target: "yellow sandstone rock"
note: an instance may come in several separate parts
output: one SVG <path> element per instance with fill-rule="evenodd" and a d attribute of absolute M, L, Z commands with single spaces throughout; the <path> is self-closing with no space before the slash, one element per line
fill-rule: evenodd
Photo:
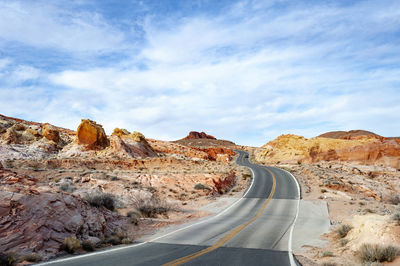
<path fill-rule="evenodd" d="M 59 132 L 55 127 L 47 123 L 46 122 L 43 126 L 42 130 L 42 134 L 46 139 L 54 141 L 56 143 L 58 143 L 60 141 L 60 137 Z"/>
<path fill-rule="evenodd" d="M 87 119 L 82 119 L 82 121 L 77 130 L 77 133 L 78 143 L 81 144 L 87 145 L 88 148 L 93 149 L 104 148 L 108 146 L 109 146 L 109 141 L 102 126 L 91 120 Z"/>
<path fill-rule="evenodd" d="M 125 129 L 115 128 L 112 134 L 113 135 L 119 136 L 120 137 L 125 135 L 129 135 L 130 133 L 129 131 Z"/>

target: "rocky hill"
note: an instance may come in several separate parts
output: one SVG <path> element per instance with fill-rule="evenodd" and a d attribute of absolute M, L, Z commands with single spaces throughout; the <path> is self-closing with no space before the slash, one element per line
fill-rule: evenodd
<path fill-rule="evenodd" d="M 192 147 L 172 142 L 149 139 L 139 132 L 116 128 L 111 135 L 107 135 L 100 124 L 88 119 L 83 119 L 76 131 L 44 123 L 32 122 L 0 115 L 0 210 L 0 254 L 15 254 L 19 261 L 28 260 L 44 260 L 66 252 L 81 252 L 111 245 L 131 242 L 138 236 L 161 226 L 207 215 L 209 213 L 198 211 L 199 206 L 205 205 L 223 193 L 242 193 L 251 181 L 237 177 L 248 174 L 247 170 L 234 164 L 232 160 L 234 153 L 231 149 L 218 145 L 218 140 L 207 138 L 202 140 L 215 142 L 215 146 L 207 148 Z"/>
<path fill-rule="evenodd" d="M 365 131 L 352 132 L 334 133 L 323 134 L 329 136 L 333 138 L 322 137 L 318 137 L 307 139 L 301 136 L 291 135 L 282 135 L 270 142 L 264 145 L 255 152 L 256 160 L 262 162 L 275 163 L 279 162 L 284 163 L 311 163 L 321 161 L 333 161 L 356 162 L 367 165 L 376 165 L 389 166 L 400 170 L 400 140 L 396 139 L 382 137 L 372 133 L 365 135 Z"/>
<path fill-rule="evenodd" d="M 321 137 L 338 139 L 350 139 L 354 137 L 363 136 L 375 136 L 380 137 L 380 136 L 372 132 L 363 130 L 351 130 L 349 131 L 333 131 L 322 134 L 317 137 Z"/>

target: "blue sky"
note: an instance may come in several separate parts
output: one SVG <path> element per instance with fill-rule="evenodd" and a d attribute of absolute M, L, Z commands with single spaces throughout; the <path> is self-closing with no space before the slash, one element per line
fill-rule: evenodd
<path fill-rule="evenodd" d="M 259 146 L 283 133 L 291 133 L 312 137 L 330 130 L 366 129 L 385 136 L 400 136 L 400 1 L 394 1 L 203 1 L 0 1 L 0 114 L 48 123 L 74 129 L 79 125 L 81 118 L 90 118 L 102 124 L 109 134 L 116 126 L 139 131 L 152 138 L 172 140 L 185 136 L 190 130 L 205 131 L 219 138 L 229 139 L 241 144 Z"/>

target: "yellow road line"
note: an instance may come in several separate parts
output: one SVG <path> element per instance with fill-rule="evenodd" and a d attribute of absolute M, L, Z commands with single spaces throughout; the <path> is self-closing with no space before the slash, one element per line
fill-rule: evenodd
<path fill-rule="evenodd" d="M 276 184 L 276 179 L 274 173 L 268 169 L 264 169 L 270 173 L 273 179 L 273 184 L 270 195 L 268 196 L 267 200 L 259 210 L 256 215 L 246 222 L 238 226 L 231 231 L 225 236 L 219 240 L 212 246 L 181 258 L 175 260 L 168 263 L 164 264 L 164 266 L 171 266 L 180 265 L 200 256 L 210 252 L 219 248 L 245 228 L 261 216 L 264 210 L 271 200 L 275 192 Z"/>

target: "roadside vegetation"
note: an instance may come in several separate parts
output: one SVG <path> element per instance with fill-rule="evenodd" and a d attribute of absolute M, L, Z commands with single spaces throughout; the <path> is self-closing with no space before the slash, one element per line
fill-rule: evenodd
<path fill-rule="evenodd" d="M 359 252 L 359 256 L 362 262 L 366 263 L 371 262 L 391 262 L 395 259 L 398 254 L 399 256 L 399 250 L 395 247 L 390 245 L 386 246 L 384 246 L 376 244 L 364 244 L 360 247 Z"/>

